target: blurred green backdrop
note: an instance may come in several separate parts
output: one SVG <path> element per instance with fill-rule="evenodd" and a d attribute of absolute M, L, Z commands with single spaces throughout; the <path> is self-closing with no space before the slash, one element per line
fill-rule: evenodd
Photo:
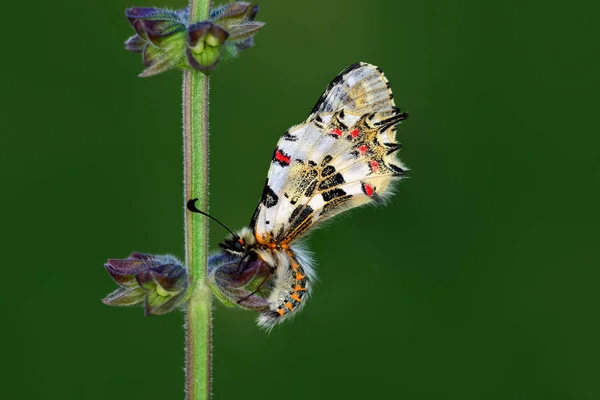
<path fill-rule="evenodd" d="M 597 118 L 600 62 L 597 2 L 520 1 L 494 2 L 469 1 L 313 0 L 298 2 L 263 0 L 258 19 L 268 23 L 256 38 L 256 46 L 235 62 L 219 66 L 211 85 L 211 212 L 236 229 L 248 223 L 261 192 L 274 145 L 286 128 L 303 120 L 329 81 L 346 66 L 360 60 L 381 66 L 392 84 L 397 103 L 412 115 L 399 129 L 403 161 L 413 170 L 388 207 L 359 209 L 312 235 L 309 242 L 318 259 L 320 282 L 310 303 L 296 319 L 267 334 L 255 326 L 252 312 L 214 307 L 214 391 L 216 399 L 388 399 L 598 399 L 598 258 L 600 139 Z M 183 399 L 183 314 L 144 318 L 141 309 L 115 309 L 104 306 L 99 300 L 115 287 L 102 265 L 107 257 L 125 257 L 132 251 L 183 255 L 181 108 L 181 75 L 174 71 L 147 80 L 135 77 L 142 69 L 140 56 L 124 52 L 122 43 L 133 32 L 123 15 L 128 2 L 68 1 L 3 5 L 1 140 L 3 277 L 0 343 L 2 399 Z M 214 248 L 226 233 L 213 224 L 211 242 Z M 135 5 L 184 7 L 184 0 L 163 5 L 141 0 Z"/>

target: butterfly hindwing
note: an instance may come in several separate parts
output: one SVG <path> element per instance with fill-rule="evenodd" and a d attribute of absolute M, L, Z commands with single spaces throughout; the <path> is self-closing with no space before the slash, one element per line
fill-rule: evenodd
<path fill-rule="evenodd" d="M 316 224 L 348 209 L 372 202 L 379 202 L 389 194 L 390 183 L 401 178 L 405 168 L 394 154 L 400 147 L 395 138 L 396 125 L 408 116 L 395 107 L 387 79 L 378 68 L 366 63 L 359 63 L 347 68 L 335 78 L 318 101 L 306 122 L 290 129 L 280 139 L 275 150 L 261 202 L 257 208 L 252 223 L 256 237 L 265 242 L 289 243 Z"/>

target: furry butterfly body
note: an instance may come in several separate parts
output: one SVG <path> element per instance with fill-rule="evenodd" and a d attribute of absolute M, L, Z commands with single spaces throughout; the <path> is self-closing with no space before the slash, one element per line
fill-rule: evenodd
<path fill-rule="evenodd" d="M 380 203 L 391 194 L 392 184 L 402 178 L 407 168 L 395 156 L 400 147 L 395 138 L 397 124 L 408 117 L 395 106 L 388 81 L 378 67 L 363 62 L 348 67 L 335 78 L 322 95 L 305 122 L 286 131 L 275 148 L 263 193 L 249 226 L 228 238 L 221 245 L 222 251 L 209 259 L 209 282 L 241 307 L 259 311 L 258 325 L 268 328 L 296 313 L 306 303 L 316 276 L 311 258 L 298 241 L 306 232 L 341 212 L 370 203 Z M 255 282 L 251 292 L 235 291 L 249 281 Z"/>

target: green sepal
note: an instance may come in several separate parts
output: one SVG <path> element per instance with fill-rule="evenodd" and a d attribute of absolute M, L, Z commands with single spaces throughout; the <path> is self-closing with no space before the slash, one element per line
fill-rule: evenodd
<path fill-rule="evenodd" d="M 170 295 L 164 296 L 160 294 L 156 291 L 149 291 L 145 299 L 144 307 L 146 315 L 161 315 L 169 312 L 183 305 L 183 302 L 181 302 L 185 293 L 183 292 L 176 295 Z"/>
<path fill-rule="evenodd" d="M 211 15 L 211 19 L 215 22 L 227 28 L 232 24 L 238 24 L 254 20 L 255 17 L 258 11 L 258 6 L 251 3 L 241 2 L 235 2 L 229 4 L 223 5 L 212 14 Z"/>
<path fill-rule="evenodd" d="M 175 66 L 183 58 L 185 45 L 185 32 L 181 32 L 162 39 L 160 47 L 149 43 L 143 51 L 143 64 L 148 67 L 138 76 L 142 77 L 146 77 L 158 74 L 167 70 Z"/>
<path fill-rule="evenodd" d="M 237 25 L 231 26 L 228 30 L 230 35 L 229 39 L 232 41 L 245 40 L 243 39 L 249 38 L 256 34 L 265 24 L 264 22 L 251 22 L 241 25 Z"/>
<path fill-rule="evenodd" d="M 103 303 L 110 306 L 131 306 L 142 303 L 146 296 L 146 292 L 142 288 L 136 287 L 134 288 L 120 288 L 111 293 L 102 300 Z"/>

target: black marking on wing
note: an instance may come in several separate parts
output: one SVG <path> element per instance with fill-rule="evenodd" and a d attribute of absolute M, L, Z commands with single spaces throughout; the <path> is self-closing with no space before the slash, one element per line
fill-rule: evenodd
<path fill-rule="evenodd" d="M 291 134 L 290 133 L 289 131 L 286 131 L 282 137 L 284 139 L 282 140 L 294 142 L 298 140 L 298 137 Z"/>
<path fill-rule="evenodd" d="M 256 208 L 254 213 L 251 219 L 249 226 L 252 230 L 254 233 L 256 230 L 256 222 L 258 218 L 259 213 L 262 205 L 262 201 L 261 201 Z"/>
<path fill-rule="evenodd" d="M 304 192 L 305 194 L 313 183 L 311 182 L 316 182 L 318 177 L 318 172 L 314 169 L 309 169 L 304 171 L 303 171 L 297 187 L 294 188 L 293 195 L 290 200 L 291 205 L 295 205 L 298 201 Z"/>
<path fill-rule="evenodd" d="M 256 230 L 256 222 L 257 220 L 265 198 L 265 193 L 270 189 L 268 185 L 268 178 L 267 178 L 263 189 L 263 193 L 259 202 L 256 208 L 252 217 L 249 225 L 253 232 L 257 231 Z"/>
<path fill-rule="evenodd" d="M 322 177 L 326 177 L 333 174 L 336 170 L 334 166 L 330 165 L 329 165 L 322 169 L 321 174 Z"/>
<path fill-rule="evenodd" d="M 318 187 L 318 191 L 323 191 L 335 186 L 341 185 L 341 184 L 345 183 L 345 181 L 342 174 L 338 173 L 330 176 L 321 181 Z"/>
<path fill-rule="evenodd" d="M 329 163 L 333 158 L 331 155 L 326 155 L 323 159 L 321 163 L 321 167 L 323 167 Z"/>
<path fill-rule="evenodd" d="M 405 174 L 405 170 L 398 166 L 394 164 L 390 164 L 389 167 L 393 170 L 395 175 L 403 175 Z"/>
<path fill-rule="evenodd" d="M 320 129 L 322 129 L 324 128 L 324 124 L 322 119 L 318 114 L 313 120 L 314 125 Z"/>
<path fill-rule="evenodd" d="M 283 227 L 284 226 L 281 226 L 277 233 L 274 236 L 276 241 L 279 241 L 283 239 L 285 235 L 285 231 Z"/>
<path fill-rule="evenodd" d="M 374 126 L 383 130 L 384 130 L 391 126 L 396 124 L 408 118 L 408 114 L 403 112 L 399 112 L 399 108 L 396 110 L 398 113 L 384 120 L 380 121 L 374 123 Z"/>
<path fill-rule="evenodd" d="M 322 193 L 323 201 L 328 202 L 334 199 L 342 197 L 347 195 L 347 194 L 343 189 L 339 188 L 335 188 Z"/>
<path fill-rule="evenodd" d="M 401 149 L 402 148 L 402 144 L 398 143 L 385 143 L 383 144 L 387 149 L 387 153 L 388 155 L 393 153 Z"/>
<path fill-rule="evenodd" d="M 357 148 L 349 153 L 356 159 L 365 155 L 366 154 L 367 154 L 371 151 L 368 148 L 366 153 L 360 152 Z"/>
<path fill-rule="evenodd" d="M 338 197 L 332 200 L 324 205 L 320 214 L 322 218 L 332 210 L 342 205 L 347 201 L 352 198 L 352 195 L 347 195 L 342 197 Z"/>
<path fill-rule="evenodd" d="M 341 110 L 341 111 L 335 114 L 334 115 L 330 123 L 331 124 L 333 128 L 337 128 L 341 130 L 341 131 L 345 131 L 348 130 L 348 126 L 342 121 L 345 115 L 343 110 Z"/>
<path fill-rule="evenodd" d="M 304 194 L 307 197 L 311 197 L 313 194 L 316 188 L 317 182 L 317 180 L 313 180 L 306 190 Z"/>
<path fill-rule="evenodd" d="M 288 232 L 293 232 L 302 224 L 309 218 L 310 218 L 314 211 L 314 209 L 308 205 L 300 205 L 295 208 L 290 216 L 289 221 L 291 224 L 288 229 Z"/>
<path fill-rule="evenodd" d="M 267 183 L 263 192 L 262 197 L 262 203 L 266 208 L 270 208 L 276 205 L 279 201 L 278 197 L 275 193 L 270 187 L 267 181 Z"/>
<path fill-rule="evenodd" d="M 391 87 L 390 82 L 386 80 L 386 88 L 388 89 L 388 93 L 389 97 L 393 104 L 394 100 L 394 96 L 390 88 Z"/>

